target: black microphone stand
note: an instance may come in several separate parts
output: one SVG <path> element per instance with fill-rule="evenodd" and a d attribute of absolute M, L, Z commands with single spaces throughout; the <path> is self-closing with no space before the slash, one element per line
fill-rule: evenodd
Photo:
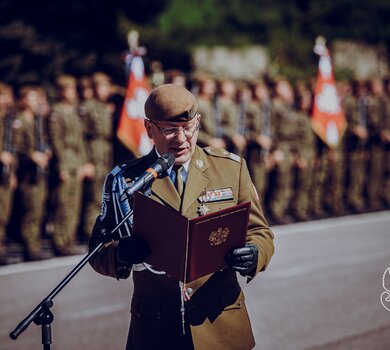
<path fill-rule="evenodd" d="M 33 320 L 36 325 L 41 325 L 43 350 L 50 350 L 52 342 L 51 324 L 54 320 L 54 316 L 50 309 L 54 306 L 53 300 L 59 293 L 73 278 L 100 249 L 105 243 L 109 241 L 113 234 L 129 219 L 133 212 L 131 209 L 128 214 L 123 219 L 109 234 L 102 237 L 102 241 L 79 262 L 77 266 L 73 268 L 69 274 L 51 291 L 47 297 L 43 299 L 27 317 L 22 321 L 18 325 L 10 334 L 11 339 L 16 340 L 21 333 L 26 330 Z"/>

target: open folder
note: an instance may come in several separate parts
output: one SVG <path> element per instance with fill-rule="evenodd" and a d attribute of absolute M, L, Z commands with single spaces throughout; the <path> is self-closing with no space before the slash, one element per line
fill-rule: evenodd
<path fill-rule="evenodd" d="M 151 254 L 145 261 L 153 266 L 157 270 L 161 270 L 183 282 L 188 283 L 196 279 L 227 267 L 225 257 L 228 252 L 245 244 L 249 216 L 250 202 L 245 203 L 192 219 L 188 219 L 172 208 L 163 205 L 139 193 L 136 192 L 134 206 L 133 234 L 140 236 L 147 242 L 151 250 Z"/>

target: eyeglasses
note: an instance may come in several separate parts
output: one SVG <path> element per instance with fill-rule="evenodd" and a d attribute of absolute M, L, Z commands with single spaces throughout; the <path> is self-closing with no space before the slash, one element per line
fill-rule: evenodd
<path fill-rule="evenodd" d="M 188 125 L 184 127 L 171 127 L 163 128 L 159 126 L 156 122 L 149 120 L 149 122 L 156 126 L 163 134 L 165 137 L 169 138 L 173 138 L 178 135 L 180 131 L 183 131 L 185 136 L 187 139 L 191 139 L 194 135 L 199 129 L 200 128 L 199 121 L 192 125 Z"/>

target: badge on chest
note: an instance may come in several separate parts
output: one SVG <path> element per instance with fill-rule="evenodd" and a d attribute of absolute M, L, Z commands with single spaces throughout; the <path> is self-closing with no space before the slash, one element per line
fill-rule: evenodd
<path fill-rule="evenodd" d="M 211 190 L 205 190 L 197 199 L 199 203 L 198 207 L 198 211 L 197 211 L 200 216 L 206 215 L 210 210 L 206 204 L 210 203 L 233 200 L 234 198 L 233 193 L 233 189 L 230 187 L 226 188 Z"/>

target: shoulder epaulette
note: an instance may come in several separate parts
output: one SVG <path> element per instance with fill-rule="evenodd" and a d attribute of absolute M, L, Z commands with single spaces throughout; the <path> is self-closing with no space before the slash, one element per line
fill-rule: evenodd
<path fill-rule="evenodd" d="M 218 157 L 229 159 L 230 159 L 239 163 L 241 163 L 241 157 L 233 153 L 232 153 L 220 148 L 206 147 L 205 146 L 204 150 L 208 155 Z"/>

